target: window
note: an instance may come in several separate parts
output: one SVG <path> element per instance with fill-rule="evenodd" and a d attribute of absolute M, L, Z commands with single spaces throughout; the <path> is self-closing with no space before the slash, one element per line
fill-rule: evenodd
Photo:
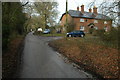
<path fill-rule="evenodd" d="M 108 31 L 108 27 L 106 25 L 104 28 L 105 31 Z"/>
<path fill-rule="evenodd" d="M 104 21 L 104 24 L 107 24 L 107 21 Z"/>
<path fill-rule="evenodd" d="M 84 30 L 84 26 L 80 26 L 80 30 Z"/>
<path fill-rule="evenodd" d="M 84 22 L 84 19 L 80 19 L 80 22 Z"/>
<path fill-rule="evenodd" d="M 94 23 L 98 23 L 98 20 L 94 20 Z"/>
<path fill-rule="evenodd" d="M 97 30 L 98 30 L 98 27 L 93 27 Z"/>

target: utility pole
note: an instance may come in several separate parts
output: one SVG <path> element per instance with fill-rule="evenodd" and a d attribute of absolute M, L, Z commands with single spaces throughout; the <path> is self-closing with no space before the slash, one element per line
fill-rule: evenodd
<path fill-rule="evenodd" d="M 68 18 L 67 20 L 68 12 L 68 0 L 66 0 L 66 30 L 67 32 L 68 24 Z"/>

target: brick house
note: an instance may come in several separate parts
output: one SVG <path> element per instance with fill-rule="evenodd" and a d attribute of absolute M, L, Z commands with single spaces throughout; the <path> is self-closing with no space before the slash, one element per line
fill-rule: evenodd
<path fill-rule="evenodd" d="M 69 23 L 73 22 L 74 24 L 74 30 L 82 30 L 86 32 L 89 32 L 90 27 L 91 28 L 95 28 L 96 30 L 99 29 L 106 29 L 104 30 L 109 31 L 112 26 L 112 19 L 111 19 L 107 16 L 100 14 L 97 12 L 97 7 L 95 7 L 94 6 L 93 11 L 92 13 L 92 9 L 88 9 L 90 10 L 88 12 L 84 11 L 84 5 L 81 6 L 81 11 L 80 11 L 78 6 L 77 9 L 78 10 L 69 10 L 67 16 L 68 23 Z M 64 26 L 65 26 L 66 22 L 66 13 L 65 13 L 63 14 L 62 15 L 62 16 L 60 20 L 60 24 L 62 27 L 62 31 L 64 32 L 66 30 Z"/>

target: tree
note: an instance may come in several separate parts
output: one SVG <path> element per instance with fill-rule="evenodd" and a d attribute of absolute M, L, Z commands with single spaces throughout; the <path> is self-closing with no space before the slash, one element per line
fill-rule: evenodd
<path fill-rule="evenodd" d="M 75 25 L 72 19 L 70 22 L 69 21 L 66 28 L 67 32 L 70 32 L 74 30 L 74 27 Z"/>
<path fill-rule="evenodd" d="M 114 1 L 110 3 L 109 3 L 105 1 L 104 2 L 103 1 L 99 7 L 100 9 L 101 12 L 102 10 L 102 14 L 109 16 L 112 20 L 113 18 L 113 25 L 118 26 L 119 24 L 118 20 L 119 21 L 118 17 L 119 19 L 119 7 L 120 1 Z"/>
<path fill-rule="evenodd" d="M 109 2 L 105 0 L 106 1 L 104 1 L 98 6 L 99 10 L 99 14 L 100 12 L 101 14 L 109 16 L 112 20 L 113 18 L 113 25 L 115 26 L 119 26 L 120 25 L 119 20 L 120 11 L 119 13 L 120 5 L 120 1 L 118 0 L 116 0 Z M 95 6 L 95 2 L 97 2 L 97 0 L 95 0 L 88 5 L 91 9 L 92 6 Z"/>
<path fill-rule="evenodd" d="M 30 3 L 30 2 L 25 6 L 24 7 L 24 12 L 26 15 L 26 21 L 24 26 L 24 30 L 25 28 L 26 32 L 30 32 L 29 31 L 31 28 L 33 22 L 32 21 L 32 14 L 36 12 L 35 11 L 33 8 L 33 3 Z"/>
<path fill-rule="evenodd" d="M 57 2 L 35 2 L 34 4 L 34 8 L 40 16 L 40 21 L 43 26 L 40 26 L 44 29 L 47 28 L 47 25 L 53 26 L 56 21 L 57 15 L 58 14 L 57 7 L 58 6 Z"/>
<path fill-rule="evenodd" d="M 19 2 L 4 2 L 6 3 L 2 3 L 2 30 L 3 34 L 2 32 L 3 36 L 3 42 L 2 46 L 3 44 L 3 49 L 7 48 L 7 46 L 9 42 L 13 37 L 13 34 L 15 36 L 19 34 L 23 34 L 24 28 L 24 26 L 23 26 L 25 22 L 25 16 L 23 12 L 23 8 L 21 3 Z"/>

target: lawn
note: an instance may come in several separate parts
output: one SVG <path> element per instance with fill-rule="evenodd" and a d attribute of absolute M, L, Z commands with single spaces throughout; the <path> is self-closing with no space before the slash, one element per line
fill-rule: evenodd
<path fill-rule="evenodd" d="M 117 45 L 118 44 L 113 44 L 101 41 L 98 37 L 95 37 L 90 35 L 86 35 L 86 37 L 82 38 L 76 38 L 78 37 L 70 38 L 65 38 L 53 41 L 50 42 L 49 45 L 62 54 L 67 57 L 71 60 L 76 63 L 80 66 L 87 70 L 96 74 L 104 78 L 118 78 L 118 68 L 119 70 L 118 65 L 118 50 L 119 52 Z"/>
<path fill-rule="evenodd" d="M 52 36 L 57 37 L 61 37 L 59 36 L 65 37 L 65 34 L 61 33 L 55 33 L 53 34 L 43 34 L 40 36 L 50 37 Z"/>
<path fill-rule="evenodd" d="M 39 32 L 35 32 L 34 35 L 37 35 L 47 37 L 61 37 L 59 36 L 64 37 L 67 35 L 64 33 L 56 33 L 44 34 Z"/>

